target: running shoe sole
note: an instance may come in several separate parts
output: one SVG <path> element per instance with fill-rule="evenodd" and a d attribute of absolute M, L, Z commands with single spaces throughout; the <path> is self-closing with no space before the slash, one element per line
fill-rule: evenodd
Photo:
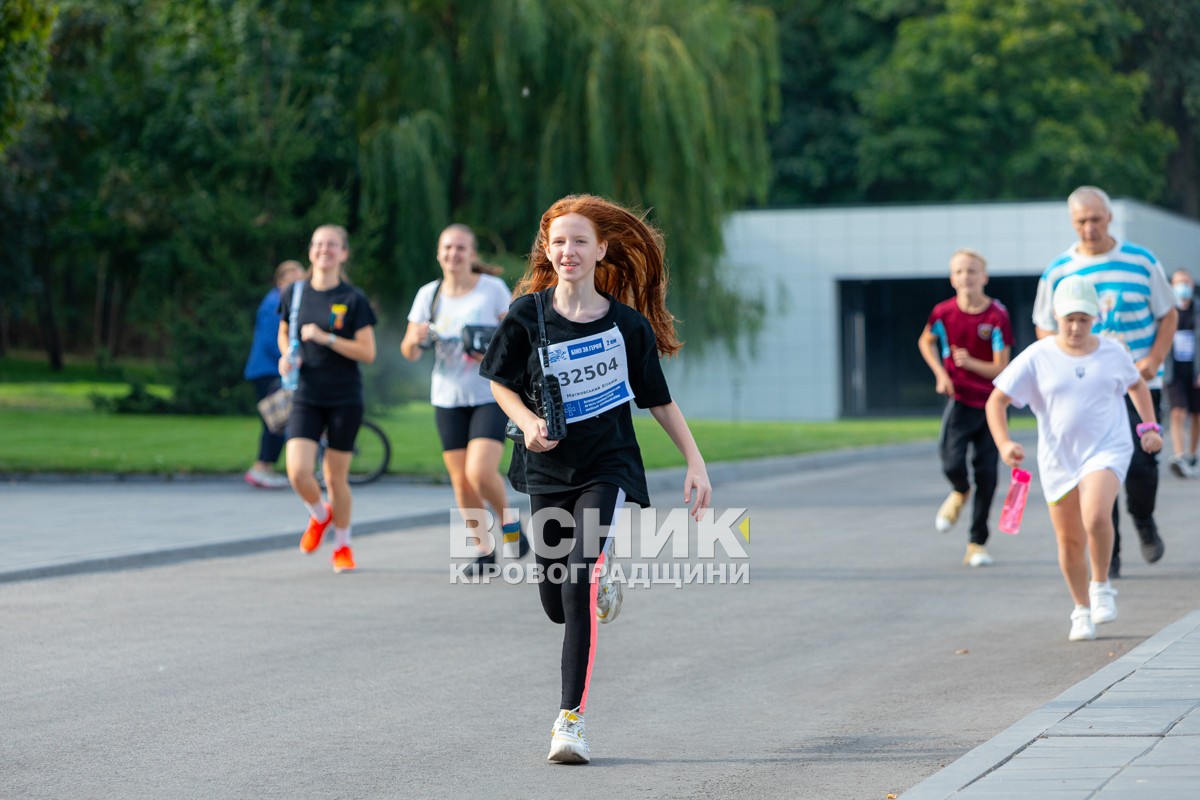
<path fill-rule="evenodd" d="M 585 764 L 590 762 L 590 753 L 580 749 L 578 745 L 569 741 L 552 741 L 551 748 L 547 758 L 548 762 L 564 764 Z"/>

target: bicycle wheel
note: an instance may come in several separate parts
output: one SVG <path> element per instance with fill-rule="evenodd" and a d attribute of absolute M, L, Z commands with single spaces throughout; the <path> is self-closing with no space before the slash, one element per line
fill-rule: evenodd
<path fill-rule="evenodd" d="M 349 484 L 356 485 L 370 483 L 385 474 L 390 463 L 391 445 L 385 432 L 376 424 L 367 420 L 363 420 L 356 439 L 349 474 Z"/>

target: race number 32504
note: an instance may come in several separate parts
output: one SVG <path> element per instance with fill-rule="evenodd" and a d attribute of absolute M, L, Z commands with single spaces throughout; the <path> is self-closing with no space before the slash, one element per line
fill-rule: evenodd
<path fill-rule="evenodd" d="M 599 377 L 603 377 L 611 371 L 615 371 L 618 367 L 616 357 L 607 362 L 599 362 L 594 365 L 587 365 L 581 368 L 577 368 L 557 373 L 560 385 L 565 386 L 582 381 L 592 381 Z"/>

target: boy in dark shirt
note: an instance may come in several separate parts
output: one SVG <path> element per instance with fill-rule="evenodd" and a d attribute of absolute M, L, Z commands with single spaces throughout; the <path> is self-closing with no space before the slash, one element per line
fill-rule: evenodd
<path fill-rule="evenodd" d="M 955 525 L 971 491 L 967 462 L 968 446 L 974 449 L 971 465 L 976 486 L 969 543 L 964 558 L 965 565 L 976 567 L 994 563 L 985 546 L 989 534 L 987 521 L 997 482 L 998 453 L 987 424 L 984 408 L 992 389 L 992 381 L 1007 365 L 1011 356 L 1012 332 L 1009 315 L 1004 305 L 983 293 L 988 280 L 985 258 L 974 250 L 960 249 L 950 259 L 950 281 L 957 295 L 935 306 L 918 341 L 919 350 L 936 378 L 936 391 L 948 397 L 940 431 L 939 450 L 944 472 L 953 489 L 935 515 L 935 528 L 945 533 Z"/>

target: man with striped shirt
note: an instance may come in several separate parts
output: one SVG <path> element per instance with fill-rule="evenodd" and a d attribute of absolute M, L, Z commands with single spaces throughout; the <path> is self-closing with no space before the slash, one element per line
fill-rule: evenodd
<path fill-rule="evenodd" d="M 1053 291 L 1061 280 L 1071 275 L 1080 275 L 1090 281 L 1097 290 L 1100 311 L 1094 332 L 1122 341 L 1151 390 L 1156 418 L 1161 404 L 1163 362 L 1169 353 L 1178 320 L 1173 292 L 1162 267 L 1150 251 L 1135 244 L 1114 239 L 1107 231 L 1112 220 L 1112 202 L 1103 190 L 1090 185 L 1076 189 L 1068 198 L 1068 211 L 1079 240 L 1044 271 L 1039 284 L 1032 317 L 1039 339 L 1056 333 L 1052 304 Z M 1157 456 L 1135 446 L 1126 481 L 1127 510 L 1133 519 L 1145 560 L 1151 564 L 1162 558 L 1164 546 L 1153 517 L 1158 484 Z M 1113 515 L 1115 534 L 1110 577 L 1120 577 L 1118 510 L 1114 504 Z M 1138 442 L 1134 429 L 1141 419 L 1127 398 L 1131 437 Z"/>

